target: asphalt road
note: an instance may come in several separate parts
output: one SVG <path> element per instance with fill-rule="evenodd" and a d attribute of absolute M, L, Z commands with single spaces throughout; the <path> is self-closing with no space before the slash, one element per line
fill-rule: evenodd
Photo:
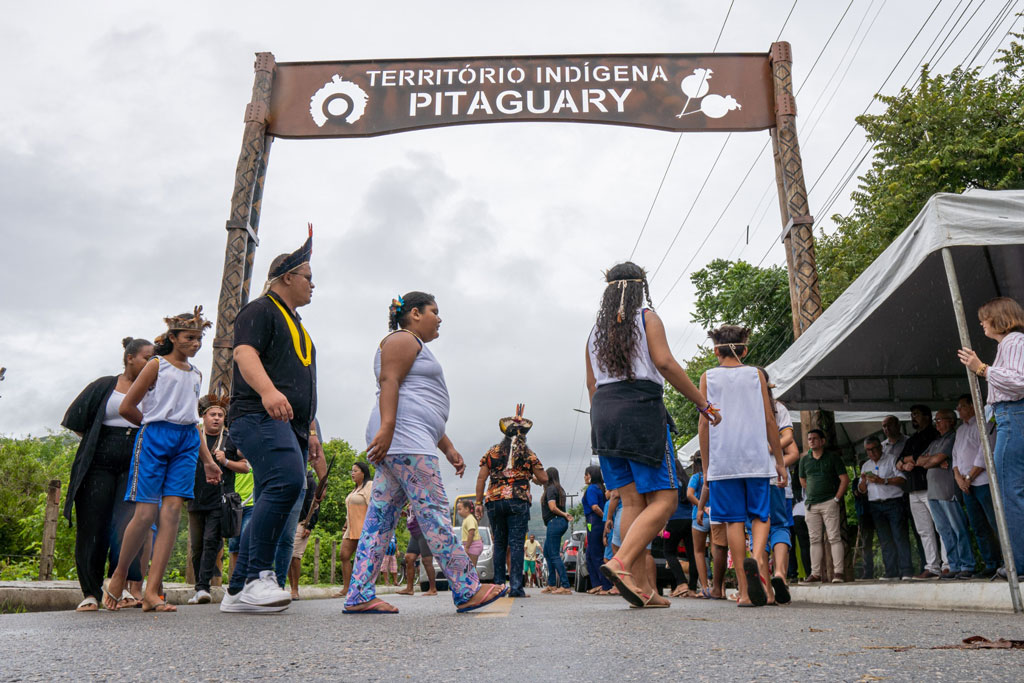
<path fill-rule="evenodd" d="M 402 614 L 343 616 L 341 600 L 301 600 L 279 615 L 222 615 L 215 605 L 183 607 L 175 614 L 51 612 L 0 616 L 0 681 L 109 680 L 188 681 L 255 679 L 326 680 L 548 681 L 715 680 L 833 681 L 1024 680 L 1024 650 L 976 650 L 934 649 L 976 634 L 991 638 L 1024 639 L 1024 618 L 1011 615 L 911 611 L 803 605 L 741 610 L 729 601 L 675 600 L 670 610 L 635 610 L 618 597 L 539 595 L 526 599 L 503 599 L 478 614 L 455 615 L 448 592 L 435 597 L 390 596 Z"/>

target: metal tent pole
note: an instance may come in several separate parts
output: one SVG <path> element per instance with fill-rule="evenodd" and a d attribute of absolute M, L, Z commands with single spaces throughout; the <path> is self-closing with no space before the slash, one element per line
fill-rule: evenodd
<path fill-rule="evenodd" d="M 984 409 L 977 376 L 967 369 L 968 381 L 988 474 L 998 532 L 1010 589 L 1010 594 L 1014 612 L 1019 613 L 1024 612 L 1017 572 L 1014 561 L 1011 543 L 1006 523 L 1001 490 L 996 471 L 990 442 L 985 428 Z M 942 249 L 942 255 L 956 318 L 962 348 L 970 349 L 971 345 L 961 293 L 950 249 L 947 247 Z"/>

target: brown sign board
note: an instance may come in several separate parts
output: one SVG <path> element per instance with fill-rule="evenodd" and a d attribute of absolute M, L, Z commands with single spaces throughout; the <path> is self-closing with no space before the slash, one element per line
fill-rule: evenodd
<path fill-rule="evenodd" d="M 274 74 L 267 133 L 281 138 L 323 138 L 371 136 L 441 126 L 512 121 L 560 121 L 625 125 L 672 131 L 743 131 L 768 129 L 775 125 L 775 110 L 769 54 L 672 54 L 551 56 L 277 63 Z"/>

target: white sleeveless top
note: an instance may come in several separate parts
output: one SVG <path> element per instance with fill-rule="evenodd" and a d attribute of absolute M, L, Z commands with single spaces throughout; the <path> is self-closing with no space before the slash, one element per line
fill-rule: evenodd
<path fill-rule="evenodd" d="M 162 356 L 158 356 L 159 368 L 156 382 L 143 398 L 140 409 L 143 414 L 142 425 L 161 421 L 184 425 L 194 425 L 199 423 L 198 406 L 203 374 L 190 363 L 189 370 L 182 370 L 174 366 Z"/>
<path fill-rule="evenodd" d="M 646 380 L 654 382 L 660 385 L 664 385 L 664 379 L 656 367 L 650 355 L 643 315 L 648 309 L 641 308 L 637 312 L 634 319 L 634 326 L 639 332 L 639 336 L 632 362 L 632 367 L 635 380 Z M 588 348 L 590 363 L 596 379 L 597 386 L 626 380 L 626 377 L 617 377 L 609 375 L 606 371 L 601 369 L 597 361 L 596 336 L 596 324 L 592 329 L 588 341 Z"/>
<path fill-rule="evenodd" d="M 442 368 L 439 362 L 427 346 L 419 339 L 420 349 L 408 373 L 399 386 L 399 390 L 395 432 L 388 455 L 402 454 L 436 455 L 438 442 L 444 437 L 450 407 L 449 396 Z M 374 372 L 377 383 L 376 400 L 367 425 L 365 437 L 367 446 L 379 430 L 381 422 L 379 401 L 380 393 L 381 349 L 379 344 L 374 357 Z"/>
<path fill-rule="evenodd" d="M 721 410 L 722 420 L 717 426 L 709 429 L 709 440 L 708 481 L 742 478 L 768 478 L 776 476 L 765 428 L 765 414 L 758 369 L 750 366 L 712 368 L 706 372 L 707 398 L 717 408 Z"/>
<path fill-rule="evenodd" d="M 135 428 L 136 426 L 131 423 L 119 414 L 119 409 L 122 402 L 126 395 L 114 389 L 105 405 L 104 418 L 101 425 L 118 428 Z"/>

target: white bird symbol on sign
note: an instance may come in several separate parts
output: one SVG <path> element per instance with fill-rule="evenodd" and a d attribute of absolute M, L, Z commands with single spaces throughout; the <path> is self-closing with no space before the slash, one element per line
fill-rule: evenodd
<path fill-rule="evenodd" d="M 741 105 L 730 95 L 725 96 L 714 94 L 708 95 L 710 81 L 713 71 L 707 68 L 695 68 L 692 74 L 682 79 L 680 86 L 687 99 L 681 112 L 675 116 L 679 118 L 700 112 L 710 118 L 721 118 L 730 111 L 741 109 Z M 699 109 L 692 111 L 687 111 L 691 100 L 702 98 Z"/>

